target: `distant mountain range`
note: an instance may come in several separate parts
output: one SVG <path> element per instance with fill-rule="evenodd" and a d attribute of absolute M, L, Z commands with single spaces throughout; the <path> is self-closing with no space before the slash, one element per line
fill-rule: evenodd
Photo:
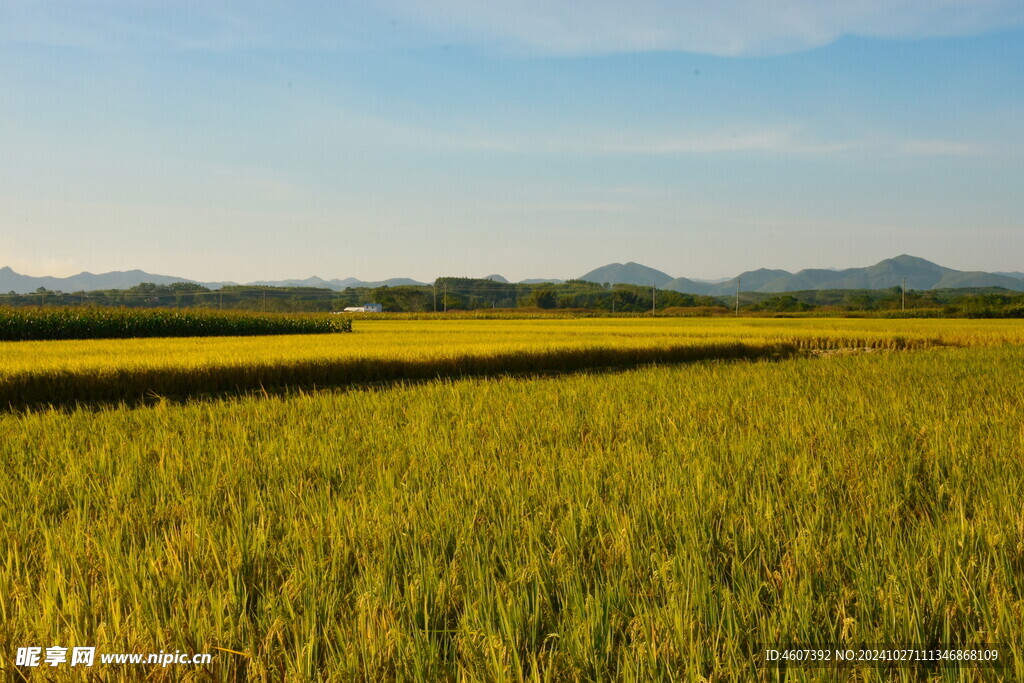
<path fill-rule="evenodd" d="M 171 284 L 175 282 L 192 282 L 185 278 L 146 273 L 140 270 L 120 271 L 97 274 L 86 272 L 63 278 L 47 276 L 37 277 L 18 274 L 9 267 L 3 267 L 0 271 L 0 292 L 5 293 L 12 291 L 19 294 L 34 292 L 40 287 L 53 291 L 73 292 L 106 289 L 126 289 L 145 282 L 156 284 Z"/>
<path fill-rule="evenodd" d="M 180 282 L 196 283 L 214 289 L 239 284 L 234 282 L 202 282 L 182 277 L 153 274 L 141 270 L 119 271 L 97 274 L 86 272 L 63 278 L 46 276 L 36 277 L 19 274 L 8 267 L 0 268 L 0 293 L 14 292 L 19 294 L 35 292 L 40 286 L 52 291 L 75 292 L 114 289 L 126 289 L 145 283 L 164 285 Z M 369 282 L 351 278 L 327 280 L 314 276 L 303 280 L 295 279 L 275 281 L 260 281 L 244 283 L 251 286 L 296 287 L 308 287 L 327 288 L 340 291 L 350 287 L 371 287 L 427 284 L 408 278 L 395 278 L 379 281 Z"/>
<path fill-rule="evenodd" d="M 771 293 L 815 289 L 880 289 L 901 286 L 905 277 L 908 288 L 918 290 L 978 287 L 1002 287 L 1009 290 L 1024 291 L 1024 272 L 993 273 L 950 269 L 917 257 L 902 255 L 867 267 L 843 269 L 805 269 L 794 274 L 784 270 L 760 269 L 742 273 L 738 276 L 742 291 Z M 186 278 L 148 273 L 140 270 L 120 271 L 98 274 L 85 272 L 64 278 L 46 276 L 36 277 L 19 274 L 7 266 L 0 269 L 0 292 L 32 293 L 41 287 L 51 291 L 77 292 L 110 289 L 126 289 L 143 283 L 170 284 L 177 282 L 195 282 L 214 290 L 234 282 L 199 282 Z M 674 277 L 661 271 L 634 262 L 609 264 L 591 271 L 577 279 L 591 282 L 650 286 L 693 294 L 719 296 L 732 294 L 736 291 L 737 277 L 715 281 Z M 373 287 L 429 284 L 406 278 L 395 278 L 379 281 L 364 281 L 352 278 L 326 280 L 315 276 L 310 278 L 244 283 L 253 286 L 330 288 L 339 291 L 352 287 Z M 525 279 L 523 284 L 560 283 L 559 279 Z M 501 283 L 509 282 L 498 273 L 484 278 Z"/>
<path fill-rule="evenodd" d="M 303 280 L 293 279 L 277 281 L 257 281 L 246 283 L 246 285 L 265 287 L 305 287 L 326 288 L 340 291 L 350 287 L 371 287 L 413 285 L 423 285 L 428 284 L 407 278 L 395 278 L 379 281 L 362 281 L 352 277 L 340 279 L 325 280 L 315 276 Z"/>
<path fill-rule="evenodd" d="M 992 273 L 977 271 L 960 271 L 940 266 L 924 259 L 907 255 L 901 255 L 867 267 L 837 270 L 829 269 L 808 269 L 793 273 L 783 270 L 759 269 L 742 273 L 736 277 L 715 283 L 684 278 L 675 278 L 663 272 L 636 263 L 612 264 L 594 270 L 578 278 L 585 281 L 605 283 L 618 283 L 650 286 L 693 294 L 720 296 L 735 293 L 738 277 L 741 291 L 771 293 L 819 289 L 881 289 L 901 286 L 905 277 L 908 289 L 922 290 L 952 288 L 1001 287 L 1011 290 L 1024 291 L 1024 278 L 1018 273 Z"/>

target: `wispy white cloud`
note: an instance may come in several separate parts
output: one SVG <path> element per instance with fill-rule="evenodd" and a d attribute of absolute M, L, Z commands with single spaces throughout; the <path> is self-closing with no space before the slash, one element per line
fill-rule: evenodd
<path fill-rule="evenodd" d="M 532 201 L 528 203 L 511 203 L 503 202 L 490 204 L 489 208 L 507 211 L 538 213 L 599 213 L 606 214 L 610 212 L 631 212 L 636 208 L 628 203 L 622 202 L 600 201 L 574 201 L 554 202 Z"/>
<path fill-rule="evenodd" d="M 653 135 L 624 139 L 614 131 L 604 136 L 592 134 L 587 141 L 547 140 L 525 141 L 519 145 L 490 141 L 488 149 L 511 151 L 563 153 L 586 155 L 621 155 L 668 156 L 738 154 L 767 154 L 779 156 L 832 156 L 857 153 L 883 157 L 888 156 L 917 157 L 982 156 L 991 154 L 992 150 L 987 146 L 970 142 L 937 139 L 919 140 L 904 140 L 888 137 L 869 136 L 857 138 L 832 140 L 815 138 L 801 133 L 799 127 L 741 128 L 734 132 L 706 131 L 702 133 Z"/>
<path fill-rule="evenodd" d="M 347 125 L 321 130 L 320 137 L 327 140 L 332 138 L 331 130 L 338 131 L 332 143 L 342 147 L 358 144 L 360 140 L 372 140 L 374 145 L 414 149 L 512 155 L 517 154 L 591 156 L 682 156 L 760 154 L 801 157 L 865 154 L 881 157 L 951 157 L 992 155 L 996 152 L 988 146 L 967 140 L 939 139 L 906 139 L 874 133 L 839 139 L 815 136 L 798 124 L 767 126 L 737 123 L 727 128 L 646 131 L 598 128 L 577 128 L 552 132 L 438 128 L 357 115 L 346 111 L 342 116 Z"/>
<path fill-rule="evenodd" d="M 801 137 L 794 128 L 784 127 L 767 128 L 755 127 L 741 127 L 732 131 L 715 130 L 683 134 L 673 133 L 625 137 L 611 132 L 604 136 L 592 136 L 589 142 L 564 145 L 567 151 L 594 154 L 672 155 L 759 152 L 794 154 L 830 154 L 855 148 L 859 143 L 852 141 L 816 141 Z"/>
<path fill-rule="evenodd" d="M 415 43 L 415 35 L 398 29 L 393 19 L 381 13 L 370 0 L 359 0 L 343 4 L 320 0 L 305 0 L 295 3 L 284 0 L 220 0 L 213 2 L 146 0 L 98 0 L 94 2 L 75 0 L 5 0 L 0 6 L 0 42 L 56 45 L 105 51 L 126 49 L 167 49 L 191 51 L 221 51 L 252 48 L 320 50 L 367 49 Z"/>
<path fill-rule="evenodd" d="M 428 149 L 503 154 L 546 154 L 594 156 L 633 155 L 645 156 L 758 152 L 807 155 L 837 153 L 865 146 L 862 141 L 820 141 L 802 136 L 798 126 L 735 125 L 726 129 L 642 131 L 593 127 L 538 131 L 484 129 L 478 126 L 467 129 L 434 127 L 359 115 L 354 112 L 340 110 L 328 120 L 344 121 L 344 126 L 311 124 L 306 127 L 317 131 L 317 136 L 342 147 L 372 141 L 372 145 L 416 149 Z"/>
<path fill-rule="evenodd" d="M 909 156 L 979 156 L 988 154 L 992 151 L 984 145 L 964 142 L 944 140 L 908 140 L 898 144 L 898 150 L 902 153 Z"/>
<path fill-rule="evenodd" d="M 730 56 L 780 54 L 823 46 L 845 35 L 903 38 L 966 35 L 1024 25 L 1024 4 L 1018 0 L 790 0 L 775 2 L 756 0 L 507 0 L 353 0 L 340 4 L 319 0 L 296 3 L 279 0 L 223 0 L 219 2 L 164 2 L 156 0 L 102 0 L 86 3 L 75 0 L 6 0 L 0 7 L 0 41 L 33 42 L 115 49 L 124 45 L 201 50 L 223 50 L 241 47 L 319 49 L 338 49 L 462 43 L 530 53 L 561 55 L 657 51 L 681 51 Z"/>
<path fill-rule="evenodd" d="M 394 14 L 409 18 L 443 34 L 455 35 L 466 41 L 496 43 L 511 49 L 554 54 L 579 54 L 648 51 L 683 51 L 721 55 L 755 55 L 787 53 L 825 45 L 844 35 L 891 37 L 928 37 L 972 34 L 1024 24 L 1024 4 L 1016 0 L 788 0 L 782 3 L 759 0 L 635 0 L 629 3 L 618 0 L 508 0 L 498 3 L 475 0 L 380 0 Z"/>

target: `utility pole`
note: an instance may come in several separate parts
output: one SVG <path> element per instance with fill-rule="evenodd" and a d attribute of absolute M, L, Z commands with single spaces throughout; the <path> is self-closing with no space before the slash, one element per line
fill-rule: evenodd
<path fill-rule="evenodd" d="M 443 301 L 444 311 L 446 314 L 447 310 L 447 284 L 446 282 L 443 286 Z"/>
<path fill-rule="evenodd" d="M 437 311 L 437 307 L 436 284 L 436 280 L 433 286 L 433 310 L 435 314 Z"/>
<path fill-rule="evenodd" d="M 902 282 L 902 303 L 901 310 L 905 312 L 906 294 L 906 277 L 903 277 Z"/>
<path fill-rule="evenodd" d="M 739 313 L 740 297 L 740 293 L 741 279 L 738 275 L 737 279 L 736 294 L 735 314 L 738 318 Z"/>
<path fill-rule="evenodd" d="M 652 287 L 652 316 L 654 316 L 656 312 L 656 282 Z"/>

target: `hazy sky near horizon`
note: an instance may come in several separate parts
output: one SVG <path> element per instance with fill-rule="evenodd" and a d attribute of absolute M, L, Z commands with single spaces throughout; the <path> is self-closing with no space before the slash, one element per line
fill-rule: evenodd
<path fill-rule="evenodd" d="M 962 270 L 1024 270 L 1024 2 L 1003 0 L 722 1 L 611 0 L 409 0 L 351 1 L 3 0 L 0 7 L 0 264 L 34 276 L 136 268 L 208 281 L 357 276 L 369 280 L 406 276 L 426 281 L 442 275 L 569 278 L 613 261 L 637 261 L 676 276 L 714 278 L 753 268 L 852 267 L 908 252 Z"/>

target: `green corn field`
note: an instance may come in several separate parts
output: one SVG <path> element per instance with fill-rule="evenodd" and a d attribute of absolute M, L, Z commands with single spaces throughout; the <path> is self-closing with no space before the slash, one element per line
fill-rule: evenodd
<path fill-rule="evenodd" d="M 61 308 L 0 308 L 0 341 L 133 338 L 140 337 L 184 337 L 310 334 L 351 331 L 351 319 L 338 316 L 303 314 L 267 314 L 195 310 L 106 308 Z"/>

